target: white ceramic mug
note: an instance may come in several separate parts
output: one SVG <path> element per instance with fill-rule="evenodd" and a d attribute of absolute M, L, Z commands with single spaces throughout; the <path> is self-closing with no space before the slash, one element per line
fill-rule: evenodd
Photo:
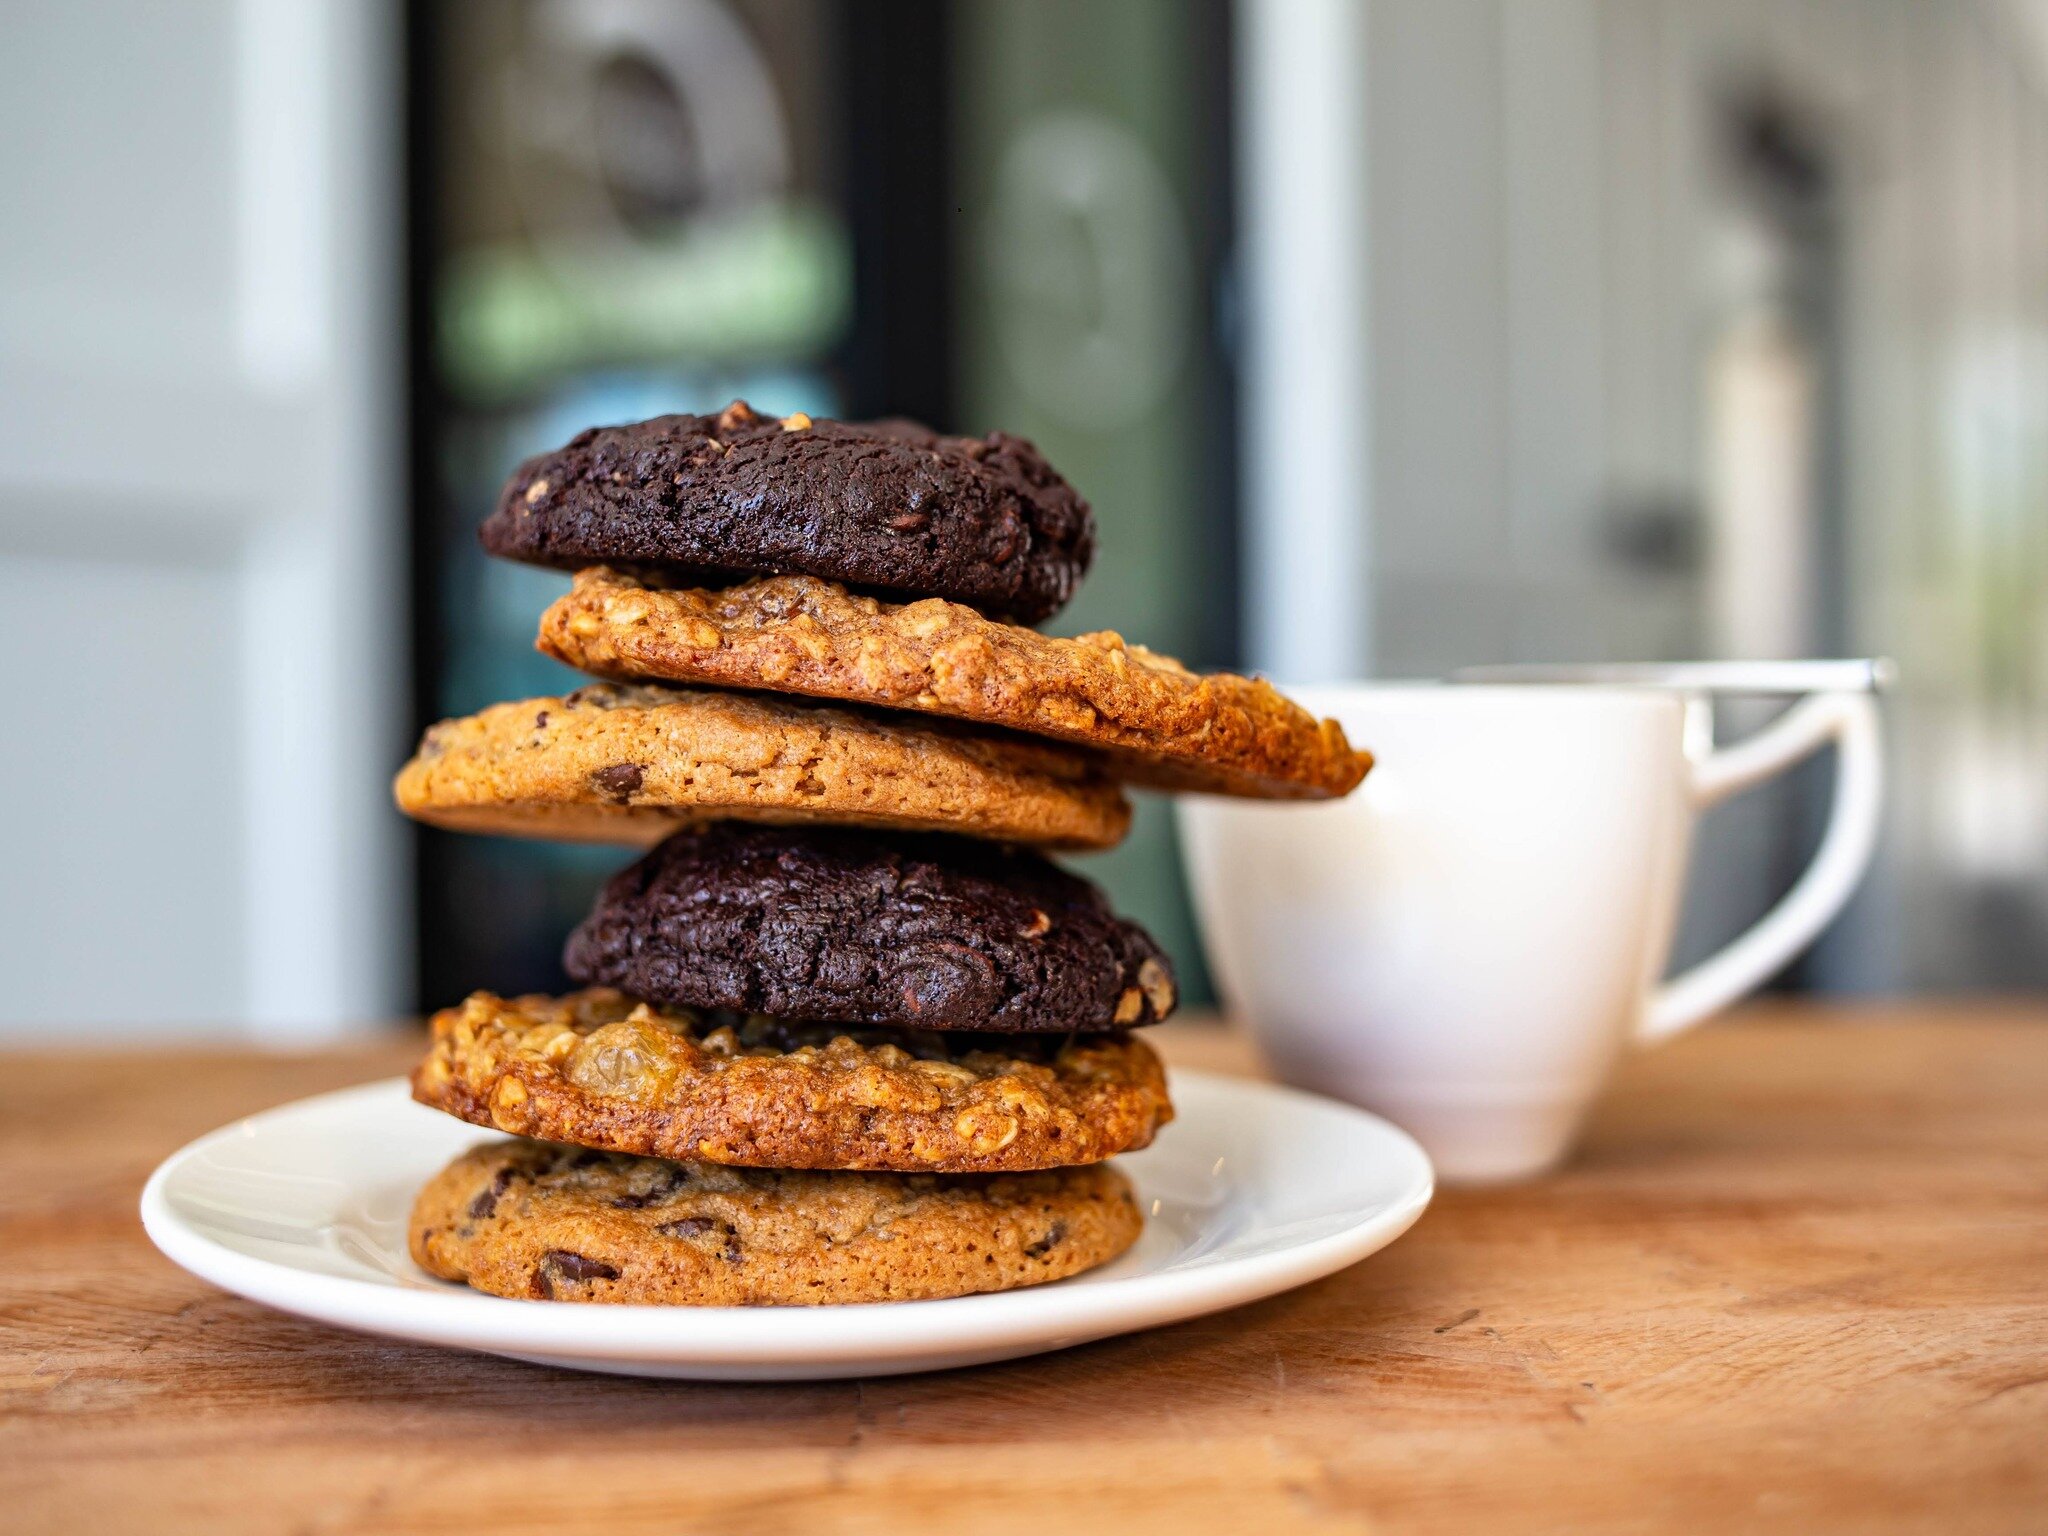
<path fill-rule="evenodd" d="M 1376 1109 L 1417 1136 L 1448 1180 L 1483 1181 L 1529 1176 L 1560 1160 L 1620 1053 L 1630 1043 L 1662 1040 L 1708 1017 L 1767 979 L 1815 937 L 1846 901 L 1866 866 L 1877 832 L 1882 779 L 1875 702 L 1868 691 L 1816 692 L 1742 743 L 1716 751 L 1702 694 L 1613 686 L 1476 686 L 1423 684 L 1308 687 L 1289 692 L 1377 755 L 1365 785 L 1344 801 L 1312 807 L 1184 796 L 1179 811 L 1198 920 L 1225 1005 L 1251 1028 L 1280 1078 Z M 1718 954 L 1664 982 L 1695 820 L 1702 809 L 1774 775 L 1832 741 L 1839 748 L 1831 822 L 1810 868 L 1772 911 Z M 1679 670 L 1675 680 L 1711 683 L 1714 669 Z"/>

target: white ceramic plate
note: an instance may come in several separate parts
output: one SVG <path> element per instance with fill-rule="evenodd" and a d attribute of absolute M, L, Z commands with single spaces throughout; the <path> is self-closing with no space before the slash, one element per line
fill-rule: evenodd
<path fill-rule="evenodd" d="M 1323 1098 L 1267 1084 L 1178 1072 L 1171 1086 L 1179 1117 L 1149 1150 L 1120 1159 L 1149 1214 L 1142 1239 L 1112 1265 L 1044 1287 L 937 1301 L 798 1308 L 708 1308 L 581 1305 L 494 1298 L 427 1277 L 408 1258 L 404 1225 L 415 1190 L 484 1132 L 411 1102 L 400 1079 L 302 1100 L 223 1128 L 185 1147 L 156 1170 L 142 1196 L 142 1219 L 151 1238 L 172 1261 L 220 1287 L 271 1306 L 346 1328 L 573 1368 L 639 1375 L 711 1379 L 801 1379 L 886 1374 L 970 1365 L 1056 1349 L 1233 1307 L 1329 1275 L 1392 1242 L 1421 1215 L 1433 1191 L 1428 1159 L 1406 1134 L 1370 1114 Z"/>

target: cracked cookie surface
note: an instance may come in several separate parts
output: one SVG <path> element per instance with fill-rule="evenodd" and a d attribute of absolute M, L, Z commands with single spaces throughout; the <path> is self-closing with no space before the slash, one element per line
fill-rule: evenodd
<path fill-rule="evenodd" d="M 822 1021 L 935 1029 L 1057 1032 L 1106 1030 L 1154 1023 L 1168 1015 L 1176 1000 L 1173 974 L 1164 954 L 1142 927 L 1116 916 L 1099 888 L 1030 852 L 950 837 L 757 827 L 730 823 L 677 834 L 611 880 L 565 947 L 565 969 L 579 983 L 608 985 L 656 1003 Z"/>
<path fill-rule="evenodd" d="M 623 1156 L 530 1140 L 500 1140 L 474 1148 L 439 1173 L 417 1196 L 408 1229 L 411 1255 L 429 1273 L 499 1296 L 597 1303 L 693 1305 L 808 1305 L 927 1299 L 1015 1288 L 1055 1280 L 1101 1264 L 1131 1246 L 1143 1221 L 1126 1179 L 1102 1166 L 990 1178 L 771 1171 Z"/>
<path fill-rule="evenodd" d="M 503 704 L 431 727 L 393 785 L 398 805 L 410 817 L 458 830 L 633 845 L 649 845 L 685 826 L 726 818 L 948 832 L 1072 850 L 1114 847 L 1128 828 L 1131 809 L 1114 781 L 1087 755 L 1030 740 L 788 699 L 713 690 L 597 684 L 564 696 Z"/>
<path fill-rule="evenodd" d="M 619 570 L 593 568 L 578 572 L 571 590 L 545 611 L 537 642 L 541 651 L 598 676 L 767 690 L 946 717 L 1065 741 L 1103 752 L 1117 776 L 1155 788 L 1270 798 L 1330 798 L 1350 792 L 1370 766 L 1370 754 L 1354 750 L 1335 721 L 1317 719 L 1264 681 L 1227 674 L 1199 674 L 1108 632 L 1061 639 L 990 619 L 969 607 L 935 598 L 906 603 L 885 602 L 806 575 L 764 578 L 721 589 L 667 588 Z"/>
<path fill-rule="evenodd" d="M 1039 623 L 1067 603 L 1094 553 L 1093 518 L 1087 504 L 1028 441 L 998 431 L 980 439 L 944 436 L 906 420 L 859 423 L 762 416 L 738 400 L 717 415 L 672 415 L 627 425 L 586 430 L 561 449 L 529 459 L 515 470 L 480 535 L 492 554 L 569 569 L 596 564 L 655 564 L 680 579 L 798 573 L 912 596 L 941 595 L 988 612 Z"/>
<path fill-rule="evenodd" d="M 430 1052 L 411 1077 L 414 1099 L 477 1125 L 603 1150 L 756 1167 L 962 1173 L 1016 1172 L 1090 1163 L 1145 1146 L 1173 1114 L 1160 1061 L 1139 1037 L 1126 1033 L 1066 1036 L 964 1035 L 729 1018 L 645 1004 L 607 987 L 506 1000 L 484 992 L 434 1016 Z"/>

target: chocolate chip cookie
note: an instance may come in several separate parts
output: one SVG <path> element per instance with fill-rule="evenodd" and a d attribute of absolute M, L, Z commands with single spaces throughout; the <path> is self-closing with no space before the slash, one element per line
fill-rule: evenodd
<path fill-rule="evenodd" d="M 1153 787 L 1267 798 L 1329 798 L 1349 793 L 1369 769 L 1370 754 L 1352 749 L 1336 722 L 1317 719 L 1262 680 L 1195 672 L 1107 631 L 1065 639 L 989 619 L 972 608 L 935 598 L 898 605 L 808 576 L 757 579 L 724 589 L 665 588 L 619 570 L 587 569 L 543 617 L 537 644 L 545 653 L 599 676 L 770 690 L 938 715 L 1098 748 L 1121 778 Z"/>
<path fill-rule="evenodd" d="M 953 831 L 988 839 L 1074 849 L 1110 848 L 1127 830 L 1131 811 L 1116 783 L 1087 754 L 990 732 L 727 691 L 606 685 L 586 687 L 566 696 L 503 704 L 431 727 L 395 782 L 397 804 L 411 817 L 457 830 L 646 846 L 687 825 L 722 819 Z"/>
<path fill-rule="evenodd" d="M 1164 954 L 1142 927 L 1114 915 L 1100 889 L 1029 852 L 960 839 L 726 825 L 679 833 L 611 880 L 565 949 L 566 970 L 580 983 L 608 985 L 657 1003 L 823 1021 L 962 1030 L 1070 1032 L 1144 1025 L 1166 1017 L 1175 1003 L 1174 977 Z"/>
<path fill-rule="evenodd" d="M 603 1303 L 731 1306 L 804 1305 L 928 1299 L 1015 1288 L 1056 1280 L 1101 1264 L 1131 1246 L 1143 1223 L 1129 1184 L 1116 1170 L 1101 1166 L 989 1178 L 768 1171 L 616 1155 L 528 1140 L 500 1140 L 470 1150 L 434 1178 L 417 1197 L 409 1226 L 411 1256 L 428 1272 L 498 1296 Z"/>
<path fill-rule="evenodd" d="M 411 1078 L 414 1099 L 478 1125 L 605 1150 L 747 1166 L 911 1172 L 1015 1172 L 1095 1162 L 1146 1145 L 1172 1114 L 1160 1061 L 1138 1036 L 1123 1032 L 1072 1036 L 964 1035 L 795 1023 L 656 1007 L 599 987 L 562 996 L 504 999 L 482 992 L 433 1018 L 431 1051 Z"/>
<path fill-rule="evenodd" d="M 1089 506 L 1026 440 L 998 432 L 981 439 L 943 436 L 910 422 L 850 423 L 798 416 L 767 418 L 736 401 L 718 415 L 674 415 L 581 433 L 564 448 L 526 461 L 514 473 L 480 535 L 492 554 L 569 569 L 598 564 L 659 566 L 671 576 L 693 581 L 740 575 L 798 573 L 909 596 L 937 595 L 1028 623 L 1044 621 L 1068 601 L 1093 556 L 1094 528 Z"/>

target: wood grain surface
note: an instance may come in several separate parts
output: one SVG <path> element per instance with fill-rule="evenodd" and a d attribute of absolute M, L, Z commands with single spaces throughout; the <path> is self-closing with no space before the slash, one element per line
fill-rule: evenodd
<path fill-rule="evenodd" d="M 263 1310 L 186 1277 L 148 1247 L 134 1216 L 139 1186 L 159 1158 L 212 1125 L 292 1097 L 399 1070 L 414 1044 L 305 1059 L 214 1052 L 0 1056 L 0 1530 L 67 1531 L 1043 1532 L 2048 1531 L 2048 1012 L 1958 1006 L 1852 1012 L 1766 1009 L 1629 1063 L 1573 1164 L 1519 1189 L 1446 1193 L 1411 1235 L 1364 1265 L 1281 1298 L 1161 1331 L 969 1372 L 812 1385 L 714 1386 L 584 1376 L 354 1336 Z M 1249 1070 L 1249 1052 L 1226 1030 L 1175 1024 L 1158 1033 L 1178 1061 Z"/>

